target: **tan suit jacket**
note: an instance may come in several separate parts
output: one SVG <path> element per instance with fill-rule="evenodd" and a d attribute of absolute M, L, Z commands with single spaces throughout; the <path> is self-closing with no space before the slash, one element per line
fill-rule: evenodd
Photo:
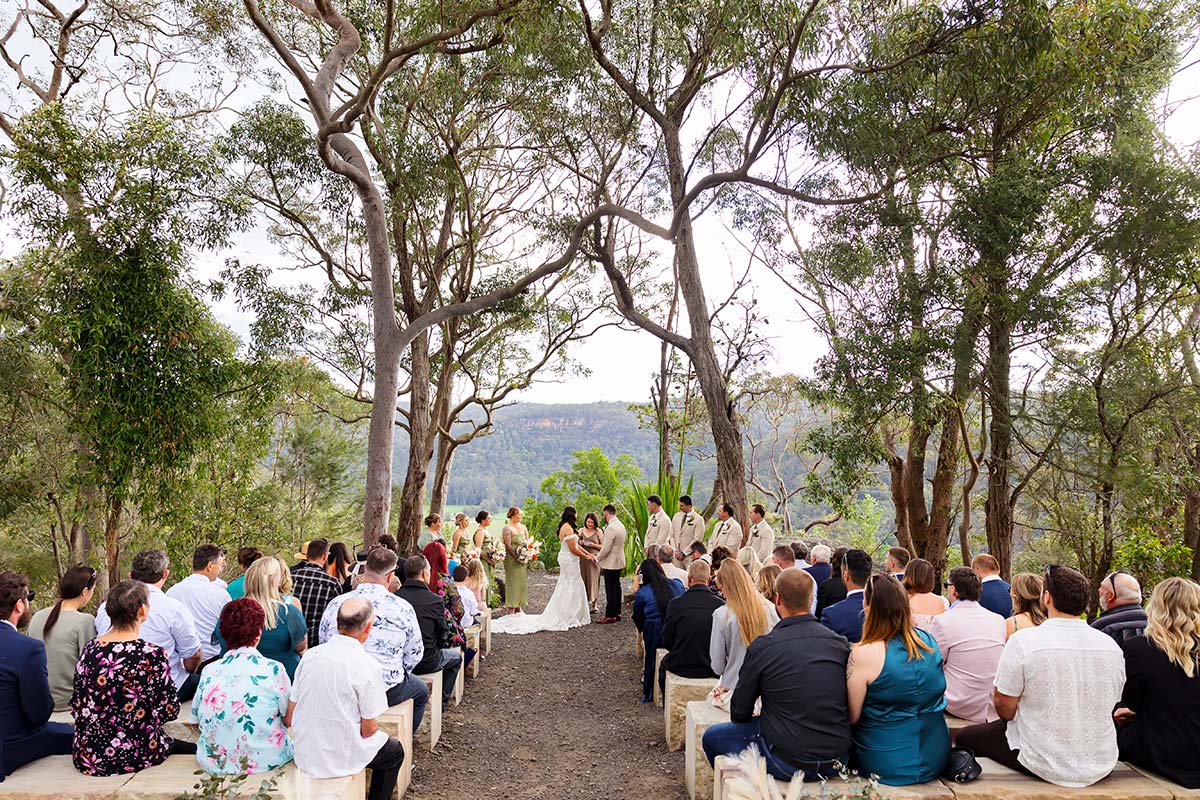
<path fill-rule="evenodd" d="M 598 555 L 598 564 L 601 569 L 616 569 L 623 570 L 627 564 L 624 550 L 627 533 L 626 529 L 619 519 L 615 518 L 605 527 L 601 549 Z"/>
<path fill-rule="evenodd" d="M 775 533 L 765 519 L 758 523 L 752 523 L 749 537 L 747 541 L 747 546 L 753 548 L 759 560 L 765 564 L 769 562 L 775 545 Z"/>
<path fill-rule="evenodd" d="M 710 551 L 718 546 L 724 546 L 735 554 L 741 549 L 742 529 L 736 518 L 731 517 L 723 522 L 718 522 L 713 534 L 710 544 Z"/>
<path fill-rule="evenodd" d="M 670 518 L 660 507 L 659 511 L 649 517 L 645 542 L 646 546 L 655 545 L 670 544 L 672 536 L 672 526 Z"/>
<path fill-rule="evenodd" d="M 685 551 L 694 542 L 703 540 L 706 524 L 699 512 L 694 510 L 685 515 L 682 511 L 676 513 L 672 520 L 673 545 L 677 551 Z"/>

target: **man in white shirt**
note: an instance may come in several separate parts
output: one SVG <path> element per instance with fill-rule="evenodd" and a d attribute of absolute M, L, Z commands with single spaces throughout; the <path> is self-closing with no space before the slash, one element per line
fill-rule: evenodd
<path fill-rule="evenodd" d="M 222 610 L 231 598 L 226 588 L 218 579 L 226 565 L 224 549 L 214 544 L 204 544 L 195 549 L 193 557 L 193 573 L 167 590 L 166 595 L 182 603 L 192 615 L 202 651 L 202 661 L 206 662 L 215 658 L 220 654 L 220 647 L 212 643 L 213 634 L 218 624 Z"/>
<path fill-rule="evenodd" d="M 311 778 L 324 779 L 356 775 L 369 767 L 373 772 L 367 800 L 391 800 L 405 756 L 403 745 L 378 729 L 377 718 L 389 708 L 378 662 L 362 648 L 370 635 L 374 620 L 373 604 L 365 598 L 352 597 L 342 602 L 336 612 L 337 634 L 324 643 L 307 651 L 297 670 L 284 723 L 290 727 L 295 746 L 295 761 L 298 768 Z"/>
<path fill-rule="evenodd" d="M 172 679 L 179 693 L 180 701 L 192 700 L 200 678 L 195 672 L 202 660 L 201 644 L 191 612 L 179 601 L 166 595 L 161 589 L 169 574 L 167 554 L 162 550 L 156 549 L 138 552 L 131 563 L 130 579 L 146 584 L 149 596 L 150 614 L 140 629 L 140 638 L 164 649 L 170 666 Z M 112 627 L 104 603 L 97 609 L 96 626 L 98 637 L 106 634 Z"/>
<path fill-rule="evenodd" d="M 951 607 L 944 613 L 934 616 L 928 626 L 928 631 L 936 640 L 943 657 L 946 689 L 947 712 L 956 717 L 973 722 L 990 722 L 998 719 L 992 697 L 992 689 L 999 661 L 1004 650 L 1006 639 L 1006 620 L 980 606 L 981 583 L 977 574 L 968 567 L 957 567 L 950 571 L 947 581 L 947 596 Z"/>
<path fill-rule="evenodd" d="M 743 532 L 741 525 L 734 516 L 734 510 L 731 504 L 723 503 L 718 510 L 718 517 L 719 521 L 712 536 L 710 551 L 719 546 L 724 546 L 736 555 L 742 546 Z"/>
<path fill-rule="evenodd" d="M 971 726 L 958 731 L 957 745 L 971 748 L 976 754 L 1065 788 L 1086 788 L 1109 775 L 1119 759 L 1116 730 L 1111 718 L 1112 710 L 1121 697 L 1125 679 L 1124 653 L 1111 637 L 1090 627 L 1080 616 L 1086 609 L 1092 589 L 1086 577 L 1071 567 L 1049 566 L 1043 575 L 1043 600 L 1048 616 L 1042 625 L 1018 631 L 1008 640 L 996 671 L 993 700 L 1000 721 Z"/>
<path fill-rule="evenodd" d="M 671 543 L 672 529 L 671 519 L 662 508 L 662 499 L 657 495 L 650 495 L 647 499 L 649 515 L 647 530 L 644 545 L 648 547 Z"/>
<path fill-rule="evenodd" d="M 765 508 L 762 504 L 756 503 L 751 506 L 750 514 L 751 526 L 747 545 L 753 549 L 759 561 L 766 564 L 774 548 L 775 534 L 771 526 L 765 521 Z"/>
<path fill-rule="evenodd" d="M 688 573 L 687 571 L 677 567 L 672 563 L 674 558 L 675 552 L 673 548 L 668 545 L 660 545 L 655 554 L 655 559 L 661 565 L 666 577 L 670 580 L 679 580 L 682 585 L 686 588 L 688 584 Z"/>
<path fill-rule="evenodd" d="M 694 508 L 692 498 L 688 495 L 682 495 L 679 500 L 679 511 L 672 517 L 672 538 L 669 543 L 676 549 L 676 561 L 682 562 L 684 558 L 684 553 L 693 542 L 702 541 L 706 526 L 705 520 L 701 516 Z"/>
<path fill-rule="evenodd" d="M 465 629 L 475 624 L 478 613 L 478 604 L 473 590 L 465 583 L 468 577 L 468 569 L 464 564 L 459 564 L 455 568 L 452 576 L 454 580 L 456 589 L 463 605 L 464 613 L 460 623 Z"/>

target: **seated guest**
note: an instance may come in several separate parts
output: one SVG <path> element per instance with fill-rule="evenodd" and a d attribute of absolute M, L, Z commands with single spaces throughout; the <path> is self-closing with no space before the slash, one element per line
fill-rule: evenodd
<path fill-rule="evenodd" d="M 812 565 L 808 562 L 809 548 L 803 541 L 799 540 L 791 543 L 791 547 L 794 555 L 796 567 L 805 570 Z"/>
<path fill-rule="evenodd" d="M 753 548 L 747 546 L 738 551 L 737 558 L 739 564 L 750 574 L 752 578 L 756 578 L 763 565 Z"/>
<path fill-rule="evenodd" d="M 194 549 L 192 573 L 166 591 L 166 595 L 180 602 L 191 614 L 200 643 L 202 654 L 202 663 L 215 659 L 220 653 L 220 648 L 212 641 L 222 609 L 231 600 L 226 585 L 219 581 L 226 564 L 224 549 L 214 544 L 205 544 Z"/>
<path fill-rule="evenodd" d="M 681 586 L 686 585 L 687 579 L 687 571 L 673 565 L 675 549 L 669 545 L 659 545 L 654 552 L 654 557 L 658 562 L 662 568 L 665 575 L 669 580 L 674 580 L 679 582 Z"/>
<path fill-rule="evenodd" d="M 282 599 L 287 603 L 293 606 L 303 614 L 303 609 L 299 601 L 295 596 L 294 591 L 294 585 L 292 575 L 292 571 L 282 557 L 278 556 L 272 557 L 277 563 L 280 569 L 279 592 Z"/>
<path fill-rule="evenodd" d="M 467 565 L 467 576 L 466 584 L 474 595 L 476 602 L 477 614 L 488 607 L 487 599 L 490 587 L 485 565 L 480 559 L 474 558 Z"/>
<path fill-rule="evenodd" d="M 1200 585 L 1183 578 L 1173 577 L 1164 580 L 1155 587 L 1148 606 L 1148 622 L 1144 636 L 1131 637 L 1123 643 L 1126 680 L 1119 708 L 1114 715 L 1118 724 L 1117 737 L 1121 759 L 1158 774 L 1188 789 L 1200 789 L 1200 684 Z"/>
<path fill-rule="evenodd" d="M 957 733 L 957 744 L 972 749 L 978 757 L 990 758 L 1010 768 L 1031 774 L 1058 786 L 1078 788 L 1089 786 L 1110 774 L 1118 759 L 1117 734 L 1110 715 L 1120 699 L 1125 678 L 1124 655 L 1112 638 L 1091 628 L 1080 616 L 1086 611 L 1091 590 L 1088 580 L 1076 569 L 1051 565 L 1042 576 L 1047 620 L 1038 627 L 1024 629 L 1009 639 L 998 666 L 993 699 L 1000 721 L 966 727 Z"/>
<path fill-rule="evenodd" d="M 828 545 L 818 544 L 811 549 L 810 556 L 811 565 L 805 569 L 814 579 L 815 583 L 818 587 L 832 576 L 833 570 L 830 563 L 832 552 Z"/>
<path fill-rule="evenodd" d="M 925 559 L 917 558 L 909 560 L 900 579 L 908 595 L 915 626 L 928 630 L 930 622 L 948 609 L 949 603 L 946 598 L 933 593 L 936 577 L 932 564 Z"/>
<path fill-rule="evenodd" d="M 326 572 L 341 583 L 343 591 L 348 591 L 352 588 L 350 574 L 352 568 L 355 562 L 352 558 L 348 548 L 343 542 L 335 542 L 330 544 L 326 565 Z"/>
<path fill-rule="evenodd" d="M 843 559 L 841 574 L 842 580 L 847 589 L 845 600 L 824 607 L 820 621 L 826 626 L 845 637 L 851 643 L 858 642 L 861 638 L 863 622 L 863 590 L 872 573 L 872 564 L 870 556 L 864 550 L 848 550 Z"/>
<path fill-rule="evenodd" d="M 153 611 L 150 588 L 143 581 L 131 580 L 118 583 L 109 592 L 106 602 L 109 629 L 86 646 L 76 670 L 71 707 L 75 721 L 72 755 L 75 768 L 86 775 L 103 776 L 137 772 L 163 762 L 170 754 L 195 754 L 195 744 L 177 742 L 165 733 L 164 725 L 177 718 L 181 706 L 166 655 L 159 646 L 139 638 L 140 631 Z"/>
<path fill-rule="evenodd" d="M 302 655 L 308 647 L 307 629 L 301 610 L 283 598 L 278 585 L 288 571 L 281 559 L 264 558 L 256 561 L 245 574 L 245 597 L 258 603 L 263 612 L 263 626 L 260 639 L 255 646 L 258 652 L 267 658 L 278 661 L 284 668 L 289 680 L 293 679 Z M 228 646 L 219 627 L 214 636 L 223 653 Z"/>
<path fill-rule="evenodd" d="M 265 611 L 256 600 L 244 598 L 226 604 L 219 620 L 220 635 L 229 649 L 223 656 L 204 669 L 190 712 L 190 720 L 199 726 L 197 757 L 200 767 L 210 774 L 254 774 L 268 771 L 293 760 L 293 745 L 284 722 L 288 708 L 291 684 L 283 665 L 262 655 L 256 648 L 265 627 Z"/>
<path fill-rule="evenodd" d="M 687 556 L 685 560 L 689 563 L 696 561 L 704 561 L 712 567 L 712 558 L 709 554 L 706 545 L 701 541 L 694 541 L 689 546 Z"/>
<path fill-rule="evenodd" d="M 764 598 L 770 607 L 774 608 L 775 594 L 775 582 L 782 571 L 775 563 L 770 563 L 763 566 L 754 579 L 756 589 Z"/>
<path fill-rule="evenodd" d="M 981 577 L 982 584 L 981 605 L 988 610 L 1007 618 L 1013 614 L 1010 591 L 1012 587 L 1000 577 L 1000 564 L 995 557 L 985 553 L 972 558 L 971 567 Z"/>
<path fill-rule="evenodd" d="M 794 549 L 789 545 L 784 544 L 778 546 L 773 549 L 770 561 L 778 566 L 783 570 L 795 567 L 797 562 Z"/>
<path fill-rule="evenodd" d="M 443 601 L 444 611 L 448 634 L 446 647 L 463 651 L 462 668 L 466 668 L 475 655 L 475 650 L 466 647 L 466 639 L 462 619 L 465 614 L 465 606 L 450 575 L 447 552 L 443 543 L 435 541 L 426 546 L 424 555 L 430 566 L 429 589 Z"/>
<path fill-rule="evenodd" d="M 1143 634 L 1147 625 L 1147 613 L 1142 607 L 1142 591 L 1137 579 L 1126 573 L 1117 572 L 1109 575 L 1102 581 L 1098 590 L 1098 600 L 1102 613 L 1091 623 L 1092 627 L 1111 636 L 1118 644 L 1122 644 L 1129 639 Z"/>
<path fill-rule="evenodd" d="M 389 591 L 397 566 L 397 553 L 385 547 L 377 546 L 370 549 L 357 588 L 330 601 L 320 624 L 319 639 L 323 644 L 338 636 L 338 611 L 343 603 L 353 598 L 365 599 L 372 605 L 373 621 L 368 636 L 363 643 L 363 649 L 378 662 L 389 706 L 396 706 L 408 699 L 414 700 L 413 726 L 414 732 L 420 724 L 428 702 L 428 687 L 414 673 L 424 657 L 425 650 L 422 630 L 413 606 L 406 600 Z"/>
<path fill-rule="evenodd" d="M 672 599 L 683 594 L 685 590 L 679 581 L 667 578 L 658 559 L 646 558 L 638 569 L 641 584 L 634 596 L 633 621 L 637 629 L 643 634 L 644 657 L 641 703 L 652 703 L 656 663 L 656 650 L 660 647 L 664 613 Z"/>
<path fill-rule="evenodd" d="M 39 640 L 45 645 L 49 683 L 55 711 L 67 711 L 73 687 L 75 666 L 78 662 L 84 646 L 96 636 L 95 617 L 82 611 L 92 599 L 97 578 L 97 570 L 81 564 L 70 567 L 63 575 L 58 584 L 58 599 L 53 607 L 43 609 L 34 614 L 28 630 L 30 636 Z"/>
<path fill-rule="evenodd" d="M 779 621 L 776 604 L 769 604 L 756 589 L 748 574 L 736 562 L 728 561 L 716 578 L 727 605 L 718 608 L 713 614 L 710 660 L 714 672 L 721 678 L 714 695 L 718 696 L 736 689 L 740 672 L 749 645 L 759 637 L 773 629 Z"/>
<path fill-rule="evenodd" d="M 302 552 L 303 561 L 291 569 L 291 576 L 294 587 L 294 593 L 302 609 L 308 630 L 308 642 L 310 647 L 316 646 L 319 641 L 320 626 L 329 603 L 343 591 L 341 582 L 326 572 L 325 567 L 328 557 L 329 544 L 326 539 L 321 538 L 307 542 Z"/>
<path fill-rule="evenodd" d="M 943 658 L 943 666 L 947 687 L 945 693 L 948 713 L 962 719 L 974 722 L 990 722 L 998 719 L 992 700 L 992 686 L 1006 639 L 1005 624 L 1001 618 L 978 605 L 982 585 L 978 577 L 969 567 L 959 567 L 949 571 L 947 592 L 952 606 L 945 613 L 935 616 L 927 629 L 937 642 Z"/>
<path fill-rule="evenodd" d="M 459 619 L 459 623 L 464 629 L 471 627 L 475 624 L 478 613 L 478 600 L 474 589 L 469 585 L 470 577 L 469 569 L 466 565 L 460 564 L 453 571 L 454 584 L 462 603 L 463 614 Z"/>
<path fill-rule="evenodd" d="M 846 675 L 849 646 L 844 639 L 818 624 L 809 612 L 815 587 L 811 576 L 801 569 L 782 570 L 776 585 L 776 606 L 781 620 L 772 631 L 755 639 L 750 645 L 730 705 L 731 723 L 712 725 L 705 732 L 701 743 L 710 765 L 720 755 L 737 755 L 750 746 L 756 746 L 766 761 L 767 770 L 775 779 L 790 780 L 799 773 L 806 782 L 834 776 L 847 762 L 851 742 L 846 691 Z M 761 698 L 761 715 L 754 716 L 755 702 Z"/>
<path fill-rule="evenodd" d="M 421 531 L 418 537 L 417 546 L 418 550 L 423 551 L 431 542 L 440 541 L 444 543 L 442 520 L 441 516 L 435 513 L 431 513 L 425 517 L 424 521 L 425 529 Z"/>
<path fill-rule="evenodd" d="M 379 730 L 377 720 L 391 705 L 381 677 L 380 662 L 368 654 L 364 646 L 370 639 L 375 618 L 372 601 L 352 594 L 342 597 L 333 613 L 337 632 L 307 654 L 298 670 L 284 724 L 292 729 L 296 765 L 309 777 L 324 779 L 356 775 L 369 768 L 373 771 L 367 800 L 391 800 L 406 755 L 400 742 Z M 368 566 L 376 550 L 388 553 L 394 569 L 395 552 L 378 546 L 368 554 Z"/>
<path fill-rule="evenodd" d="M 717 677 L 711 666 L 710 647 L 713 625 L 713 612 L 725 603 L 708 589 L 711 570 L 705 562 L 695 561 L 688 568 L 688 588 L 683 594 L 669 601 L 663 623 L 661 645 L 669 651 L 663 660 L 659 675 L 660 690 L 664 688 L 666 671 L 685 678 L 712 678 Z"/>
<path fill-rule="evenodd" d="M 907 548 L 899 546 L 889 548 L 885 557 L 884 566 L 884 571 L 894 576 L 898 581 L 903 582 L 907 565 L 911 559 L 911 554 Z"/>
<path fill-rule="evenodd" d="M 852 650 L 847 671 L 849 720 L 853 727 L 852 765 L 863 775 L 876 775 L 882 784 L 900 786 L 936 780 L 945 768 L 951 742 L 944 715 L 946 681 L 943 674 L 941 655 L 932 635 L 912 625 L 912 613 L 904 587 L 889 574 L 870 576 L 863 597 L 865 616 L 861 640 Z"/>
<path fill-rule="evenodd" d="M 452 696 L 458 673 L 464 664 L 462 650 L 451 646 L 452 630 L 446 619 L 447 610 L 443 599 L 431 590 L 432 572 L 429 561 L 421 554 L 404 559 L 405 580 L 401 588 L 396 591 L 396 596 L 408 602 L 414 610 L 422 638 L 423 656 L 414 668 L 416 674 L 425 675 L 440 671 L 443 676 L 443 704 L 448 703 Z"/>
<path fill-rule="evenodd" d="M 1041 576 L 1029 573 L 1021 573 L 1013 577 L 1010 596 L 1014 613 L 1006 620 L 1006 639 L 1010 637 L 1017 631 L 1039 626 L 1046 618 L 1046 612 L 1042 601 L 1043 589 Z"/>
<path fill-rule="evenodd" d="M 191 612 L 179 601 L 165 594 L 161 589 L 169 575 L 166 551 L 155 549 L 138 552 L 133 558 L 130 574 L 131 579 L 145 584 L 148 592 L 151 613 L 141 626 L 140 637 L 147 643 L 155 645 L 162 649 L 171 667 L 171 676 L 178 690 L 180 700 L 185 701 L 193 698 L 199 678 L 195 673 L 202 660 L 201 644 Z M 97 610 L 96 625 L 97 633 L 103 635 L 109 632 L 111 625 L 105 602 Z"/>
<path fill-rule="evenodd" d="M 824 609 L 845 599 L 847 595 L 847 589 L 842 579 L 842 567 L 847 548 L 839 547 L 832 554 L 830 564 L 830 577 L 823 581 L 819 582 L 816 615 L 817 619 L 821 621 Z"/>
<path fill-rule="evenodd" d="M 51 755 L 64 755 L 71 752 L 73 732 L 71 725 L 49 722 L 54 703 L 47 677 L 47 658 L 45 646 L 36 639 L 20 633 L 19 628 L 27 626 L 31 618 L 33 593 L 29 590 L 26 576 L 12 572 L 0 572 L 0 780 L 26 764 Z"/>
<path fill-rule="evenodd" d="M 226 590 L 231 599 L 239 599 L 245 596 L 245 574 L 253 563 L 263 557 L 262 551 L 258 547 L 249 546 L 238 548 L 236 559 L 241 570 L 241 574 L 226 586 Z"/>

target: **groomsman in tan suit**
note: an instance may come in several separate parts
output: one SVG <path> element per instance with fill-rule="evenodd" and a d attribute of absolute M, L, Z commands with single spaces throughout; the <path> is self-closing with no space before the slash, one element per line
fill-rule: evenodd
<path fill-rule="evenodd" d="M 672 533 L 671 519 L 662 508 L 662 499 L 657 495 L 650 495 L 647 499 L 649 514 L 648 526 L 644 543 L 645 547 L 658 546 L 671 543 Z"/>
<path fill-rule="evenodd" d="M 676 552 L 676 563 L 682 563 L 684 554 L 693 542 L 703 540 L 706 525 L 704 520 L 699 513 L 694 510 L 692 499 L 689 495 L 682 495 L 679 501 L 679 510 L 672 519 L 672 541 L 668 543 L 673 546 Z"/>
<path fill-rule="evenodd" d="M 740 524 L 734 516 L 734 511 L 732 505 L 728 503 L 723 503 L 718 510 L 719 521 L 713 533 L 710 550 L 723 545 L 735 554 L 742 548 L 743 532 Z"/>
<path fill-rule="evenodd" d="M 625 552 L 626 529 L 617 517 L 615 507 L 610 504 L 604 507 L 603 514 L 606 522 L 601 549 L 597 557 L 598 562 L 604 581 L 606 598 L 605 615 L 599 621 L 600 625 L 620 621 L 622 600 L 620 578 L 626 564 Z"/>
<path fill-rule="evenodd" d="M 774 548 L 775 534 L 771 526 L 765 521 L 765 508 L 762 504 L 756 503 L 751 506 L 750 518 L 752 523 L 746 546 L 752 547 L 761 563 L 768 563 Z"/>

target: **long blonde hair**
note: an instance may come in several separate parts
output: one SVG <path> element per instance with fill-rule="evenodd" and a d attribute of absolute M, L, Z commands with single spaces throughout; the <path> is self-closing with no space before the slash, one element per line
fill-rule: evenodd
<path fill-rule="evenodd" d="M 279 558 L 260 558 L 245 572 L 244 597 L 257 601 L 263 609 L 265 615 L 264 630 L 275 627 L 278 622 L 278 612 L 283 603 L 281 590 L 282 574 L 290 574 L 289 570 L 280 566 Z"/>
<path fill-rule="evenodd" d="M 775 582 L 782 570 L 778 565 L 772 562 L 768 564 L 764 564 L 758 573 L 755 579 L 756 587 L 760 593 L 768 602 L 773 604 L 776 598 Z"/>
<path fill-rule="evenodd" d="M 724 596 L 727 604 L 737 620 L 743 644 L 747 646 L 757 638 L 767 632 L 768 622 L 763 600 L 745 569 L 735 559 L 726 559 L 722 564 L 716 579 L 718 587 Z"/>
<path fill-rule="evenodd" d="M 747 547 L 742 547 L 737 554 L 737 562 L 744 567 L 752 579 L 757 577 L 763 565 L 753 548 Z"/>
<path fill-rule="evenodd" d="M 1043 587 L 1042 576 L 1030 573 L 1020 573 L 1013 577 L 1010 593 L 1013 600 L 1014 614 L 1028 613 L 1035 627 L 1041 624 L 1046 620 L 1046 611 L 1042 603 Z"/>
<path fill-rule="evenodd" d="M 467 565 L 468 579 L 474 579 L 477 587 L 482 590 L 488 588 L 489 584 L 484 566 L 479 559 L 472 559 Z"/>
<path fill-rule="evenodd" d="M 1165 653 L 1170 661 L 1181 668 L 1188 678 L 1195 678 L 1200 671 L 1200 585 L 1182 577 L 1170 577 L 1156 585 L 1146 610 L 1148 619 L 1145 635 L 1152 643 Z"/>

